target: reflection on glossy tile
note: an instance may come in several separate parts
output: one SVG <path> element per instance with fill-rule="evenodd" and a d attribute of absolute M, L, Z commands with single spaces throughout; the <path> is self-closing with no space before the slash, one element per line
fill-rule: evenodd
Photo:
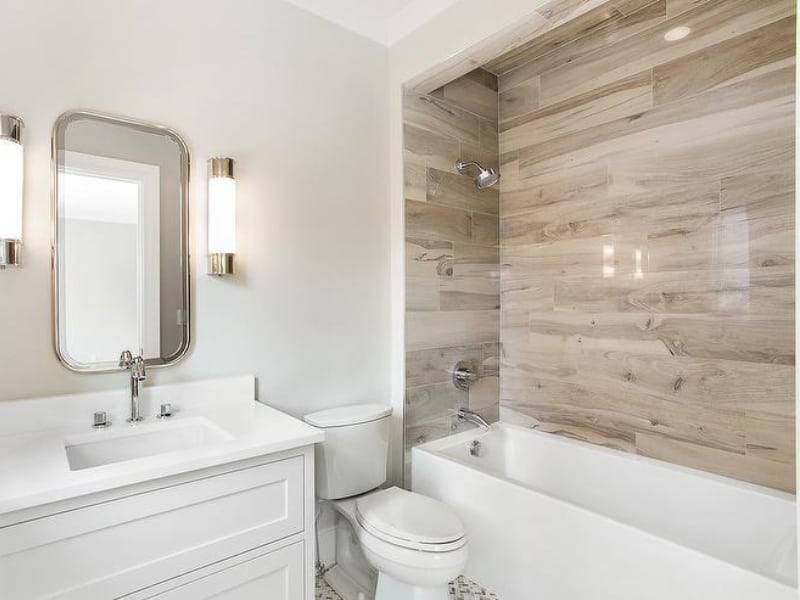
<path fill-rule="evenodd" d="M 499 76 L 501 94 L 521 101 L 500 122 L 501 172 L 506 176 L 500 193 L 501 297 L 501 343 L 500 392 L 502 419 L 791 491 L 794 487 L 794 88 L 795 36 L 794 3 L 790 0 L 662 0 L 641 5 L 616 3 L 605 19 L 587 12 L 586 28 L 551 30 L 542 40 L 493 63 L 511 69 Z M 682 26 L 690 29 L 687 36 L 667 42 L 664 35 Z M 528 88 L 534 82 L 537 94 L 533 102 Z"/>

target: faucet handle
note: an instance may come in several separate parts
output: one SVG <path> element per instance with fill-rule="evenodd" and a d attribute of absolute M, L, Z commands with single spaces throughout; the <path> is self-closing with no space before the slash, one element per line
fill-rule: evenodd
<path fill-rule="evenodd" d="M 106 428 L 110 426 L 111 422 L 107 415 L 107 411 L 96 411 L 93 416 L 93 428 L 97 429 Z"/>
<path fill-rule="evenodd" d="M 168 418 L 172 416 L 172 407 L 171 403 L 165 403 L 160 405 L 160 412 L 156 417 L 161 419 Z"/>
<path fill-rule="evenodd" d="M 121 354 L 119 360 L 118 366 L 122 368 L 130 368 L 134 362 L 134 359 L 130 350 L 124 350 Z"/>

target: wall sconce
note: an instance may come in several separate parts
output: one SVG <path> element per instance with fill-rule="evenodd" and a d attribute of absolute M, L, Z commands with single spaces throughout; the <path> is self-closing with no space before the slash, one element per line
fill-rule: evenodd
<path fill-rule="evenodd" d="M 22 238 L 23 176 L 23 156 L 22 133 L 25 124 L 19 117 L 0 114 L 0 269 L 4 269 L 8 266 L 20 266 Z"/>
<path fill-rule="evenodd" d="M 236 185 L 234 177 L 234 161 L 230 158 L 215 157 L 208 160 L 208 274 L 219 276 L 234 273 L 234 257 L 236 249 Z"/>

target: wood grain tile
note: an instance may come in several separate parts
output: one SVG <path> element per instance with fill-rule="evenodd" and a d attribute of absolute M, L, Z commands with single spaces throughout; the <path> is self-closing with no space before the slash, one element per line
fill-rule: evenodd
<path fill-rule="evenodd" d="M 654 103 L 658 105 L 670 102 L 708 90 L 748 74 L 766 65 L 793 57 L 795 49 L 795 17 L 788 17 L 741 35 L 656 67 L 653 71 L 654 85 Z"/>
<path fill-rule="evenodd" d="M 440 90 L 441 96 L 451 104 L 455 105 L 462 109 L 495 123 L 497 122 L 498 109 L 497 96 L 497 85 L 496 76 L 492 74 L 479 69 L 445 85 Z M 491 84 L 493 78 L 494 85 Z"/>
<path fill-rule="evenodd" d="M 499 120 L 504 121 L 523 115 L 527 114 L 537 109 L 539 105 L 538 97 L 539 91 L 539 81 L 536 77 L 501 93 L 499 97 Z"/>
<path fill-rule="evenodd" d="M 405 461 L 409 462 L 411 448 L 422 441 L 438 438 L 459 430 L 447 410 L 468 405 L 468 394 L 453 388 L 452 368 L 461 360 L 473 360 L 482 374 L 492 369 L 486 377 L 497 380 L 497 358 L 488 358 L 486 348 L 496 348 L 499 343 L 499 197 L 499 187 L 479 190 L 471 177 L 456 174 L 454 166 L 457 159 L 476 160 L 488 166 L 499 167 L 498 100 L 496 75 L 477 69 L 429 94 L 406 94 L 404 105 L 405 204 L 406 208 L 406 404 L 404 417 Z M 487 382 L 480 397 L 480 409 L 487 418 L 498 419 L 500 393 Z"/>
<path fill-rule="evenodd" d="M 609 29 L 623 30 L 625 26 L 617 25 L 625 16 L 637 12 L 655 0 L 630 0 L 626 2 L 607 2 L 599 3 L 593 8 L 585 11 L 575 18 L 569 18 L 569 13 L 577 8 L 585 8 L 587 3 L 573 3 L 566 1 L 539 8 L 538 13 L 546 17 L 550 22 L 561 21 L 563 25 L 547 31 L 487 64 L 487 68 L 493 72 L 505 75 L 524 64 L 544 55 L 565 54 L 568 46 L 574 45 L 575 41 L 589 38 L 598 39 L 601 31 Z M 662 16 L 666 13 L 662 8 Z"/>
<path fill-rule="evenodd" d="M 478 144 L 474 144 L 466 142 L 461 144 L 461 159 L 468 161 L 476 161 L 486 167 L 500 169 L 499 154 L 497 147 L 487 148 Z"/>
<path fill-rule="evenodd" d="M 795 188 L 794 155 L 792 144 L 786 144 L 787 150 L 784 155 L 775 157 L 766 164 L 761 164 L 749 169 L 742 169 L 737 173 L 721 178 L 721 208 L 727 216 L 728 221 L 735 219 L 770 219 L 776 222 L 782 221 L 789 224 L 794 222 L 794 192 Z M 786 131 L 786 137 L 790 139 L 791 133 Z"/>
<path fill-rule="evenodd" d="M 499 281 L 483 276 L 456 276 L 452 278 L 444 279 L 440 282 L 440 302 L 442 310 L 492 310 L 500 308 L 499 287 Z"/>
<path fill-rule="evenodd" d="M 501 214 L 505 217 L 528 212 L 535 207 L 551 205 L 572 200 L 594 201 L 599 203 L 608 197 L 608 167 L 603 162 L 587 162 L 574 168 L 567 166 L 561 169 L 539 174 L 532 170 L 525 178 L 517 177 L 513 185 L 502 185 L 500 194 Z M 503 174 L 505 182 L 509 163 L 503 163 Z M 516 159 L 513 164 L 519 165 Z"/>
<path fill-rule="evenodd" d="M 480 147 L 497 155 L 499 146 L 499 133 L 496 121 L 488 121 L 482 118 L 480 122 L 479 139 L 480 137 L 479 146 Z M 498 189 L 496 186 L 494 189 Z"/>
<path fill-rule="evenodd" d="M 408 238 L 406 242 L 406 310 L 418 310 L 435 311 L 440 309 L 440 292 L 441 278 L 452 276 L 452 269 L 449 265 L 452 258 L 452 243 L 446 242 Z"/>
<path fill-rule="evenodd" d="M 729 452 L 663 436 L 648 434 L 636 433 L 636 451 L 643 455 L 721 474 L 794 493 L 795 489 L 794 465 L 752 456 Z"/>
<path fill-rule="evenodd" d="M 459 53 L 447 65 L 468 75 L 448 87 L 444 78 L 427 100 L 409 103 L 405 149 L 409 244 L 407 262 L 411 303 L 407 318 L 409 381 L 420 385 L 416 423 L 405 432 L 407 448 L 428 436 L 449 435 L 451 423 L 440 408 L 463 400 L 449 396 L 446 364 L 461 356 L 480 357 L 484 381 L 467 403 L 507 420 L 545 431 L 791 491 L 794 487 L 794 235 L 795 6 L 793 0 L 553 0 L 542 5 L 523 26 L 481 46 L 483 55 L 504 45 L 508 51 L 488 64 L 497 81 Z M 451 172 L 453 159 L 461 157 L 501 167 L 502 179 L 493 199 L 480 198 Z M 685 39 L 668 43 L 663 35 L 678 25 L 692 29 Z"/>
<path fill-rule="evenodd" d="M 709 1 L 710 0 L 667 0 L 667 14 L 669 18 L 671 18 L 696 8 Z"/>
<path fill-rule="evenodd" d="M 467 141 L 475 143 L 479 143 L 479 120 L 477 116 L 459 108 L 454 104 L 443 99 L 432 96 L 407 93 L 403 99 L 406 122 L 412 124 L 416 127 L 458 140 Z"/>
<path fill-rule="evenodd" d="M 460 157 L 460 145 L 458 140 L 437 134 L 417 127 L 408 122 L 404 124 L 404 157 L 405 162 L 411 162 L 446 171 L 454 169 L 454 164 Z"/>
<path fill-rule="evenodd" d="M 431 168 L 426 171 L 426 200 L 431 203 L 496 215 L 499 211 L 499 192 L 497 188 L 478 189 L 471 177 L 451 173 Z"/>
<path fill-rule="evenodd" d="M 667 354 L 651 354 L 647 345 L 630 344 L 620 345 L 612 339 L 594 338 L 587 341 L 583 338 L 535 335 L 536 344 L 506 344 L 504 348 L 504 368 L 515 369 L 533 377 L 550 377 L 576 384 L 589 384 L 610 394 L 621 395 L 642 394 L 689 406 L 701 406 L 712 411 L 719 408 L 745 415 L 752 412 L 784 418 L 794 416 L 794 402 L 788 398 L 794 390 L 794 370 L 791 366 L 712 359 L 699 360 L 689 357 L 677 357 Z M 640 346 L 645 352 L 637 353 L 634 346 Z"/>
<path fill-rule="evenodd" d="M 604 278 L 566 278 L 558 280 L 555 289 L 555 309 L 583 312 L 645 312 L 665 314 L 696 314 L 703 313 L 784 315 L 790 319 L 794 312 L 794 267 L 776 267 L 758 270 L 744 269 L 732 269 L 701 271 L 654 272 Z"/>
<path fill-rule="evenodd" d="M 497 245 L 499 241 L 499 221 L 497 216 L 474 212 L 472 215 L 472 241 L 477 244 L 488 245 Z"/>
<path fill-rule="evenodd" d="M 604 340 L 612 339 L 626 347 L 633 342 L 643 341 L 648 353 L 705 359 L 712 358 L 747 362 L 794 365 L 794 347 L 793 320 L 792 316 L 692 314 L 667 315 L 643 313 L 581 313 L 570 311 L 530 314 L 530 333 L 535 334 L 572 336 L 583 341 Z"/>
<path fill-rule="evenodd" d="M 463 346 L 429 349 L 406 353 L 406 386 L 410 388 L 439 383 L 450 383 L 452 379 L 452 372 L 456 363 L 461 360 L 470 360 L 478 364 L 483 360 L 483 347 L 479 345 L 473 346 Z"/>
<path fill-rule="evenodd" d="M 586 94 L 577 96 L 537 111 L 533 111 L 503 123 L 501 127 L 500 150 L 504 153 L 544 144 L 551 140 L 610 123 L 618 123 L 622 120 L 628 121 L 632 117 L 637 117 L 652 107 L 652 74 L 648 71 L 613 83 Z"/>
<path fill-rule="evenodd" d="M 792 0 L 765 0 L 754 5 L 750 0 L 712 0 L 706 4 L 682 14 L 674 20 L 670 20 L 580 58 L 565 67 L 552 70 L 541 74 L 540 99 L 543 106 L 596 88 L 724 41 L 734 36 L 743 34 L 795 14 Z M 692 33 L 684 39 L 674 42 L 665 41 L 664 34 L 678 25 L 691 28 Z"/>
<path fill-rule="evenodd" d="M 408 312 L 406 316 L 406 347 L 407 351 L 454 346 L 471 345 L 496 341 L 499 337 L 499 311 L 494 310 L 472 311 Z"/>
<path fill-rule="evenodd" d="M 665 21 L 666 17 L 665 0 L 648 1 L 640 9 L 627 14 L 619 10 L 604 8 L 600 14 L 603 18 L 592 26 L 580 28 L 577 37 L 569 39 L 555 50 L 537 55 L 527 54 L 522 56 L 528 61 L 515 64 L 513 69 L 503 73 L 499 82 L 501 93 L 524 83 L 544 72 L 568 65 L 578 59 Z M 642 4 L 641 0 L 636 0 L 637 6 Z"/>
<path fill-rule="evenodd" d="M 745 425 L 746 455 L 754 457 L 758 457 L 794 466 L 795 462 L 794 422 L 793 415 L 789 416 L 755 410 L 750 410 L 746 412 Z"/>
<path fill-rule="evenodd" d="M 469 398 L 466 392 L 456 389 L 451 382 L 447 382 L 417 387 L 409 387 L 406 392 L 406 411 L 405 418 L 410 426 L 426 423 L 436 419 L 447 418 L 449 410 L 468 407 Z"/>
<path fill-rule="evenodd" d="M 404 182 L 405 198 L 418 201 L 426 201 L 427 188 L 426 171 L 425 164 L 416 164 L 411 160 L 404 161 Z"/>
<path fill-rule="evenodd" d="M 427 202 L 419 202 L 406 200 L 406 232 L 409 237 L 427 239 L 441 239 L 451 241 L 468 242 L 473 241 L 472 232 L 472 220 L 469 212 L 453 208 L 435 205 Z"/>
<path fill-rule="evenodd" d="M 700 186 L 676 186 L 663 189 L 661 193 L 640 193 L 628 195 L 609 195 L 604 202 L 597 202 L 595 196 L 579 197 L 557 203 L 534 207 L 529 212 L 515 214 L 501 219 L 501 235 L 504 245 L 511 246 L 585 237 L 595 237 L 620 231 L 635 231 L 637 227 L 643 227 L 651 235 L 677 230 L 694 230 L 714 222 L 719 213 L 719 191 L 713 183 Z"/>
<path fill-rule="evenodd" d="M 656 271 L 691 269 L 704 269 L 711 265 L 720 268 L 755 268 L 794 265 L 794 224 L 788 223 L 784 214 L 774 218 L 743 220 L 723 220 L 717 224 L 691 231 L 677 230 L 660 235 L 649 237 L 646 244 L 642 246 L 646 252 L 649 270 Z"/>
<path fill-rule="evenodd" d="M 572 383 L 564 381 L 564 377 L 534 376 L 523 370 L 511 368 L 503 371 L 502 396 L 511 395 L 535 408 L 536 418 L 543 422 L 574 425 L 583 428 L 604 431 L 615 430 L 630 440 L 639 432 L 658 434 L 715 448 L 745 454 L 744 412 L 721 409 L 711 410 L 701 405 L 684 404 L 677 398 L 648 396 L 640 391 L 618 389 L 611 391 L 591 382 Z"/>
<path fill-rule="evenodd" d="M 494 422 L 498 420 L 499 416 L 499 379 L 496 375 L 495 376 L 482 377 L 468 390 L 468 403 L 469 409 L 476 412 L 490 422 Z"/>
<path fill-rule="evenodd" d="M 740 82 L 711 91 L 703 97 L 703 101 L 697 102 L 691 98 L 647 109 L 638 114 L 621 118 L 565 135 L 546 143 L 529 146 L 520 152 L 521 170 L 529 163 L 541 161 L 601 144 L 617 152 L 629 151 L 638 143 L 652 145 L 654 138 L 670 140 L 669 148 L 682 147 L 682 141 L 704 143 L 705 139 L 713 140 L 715 135 L 724 137 L 736 128 L 766 131 L 770 128 L 777 137 L 785 130 L 785 123 L 776 121 L 787 119 L 792 110 L 787 99 L 792 95 L 788 88 L 793 85 L 793 75 L 786 69 L 755 77 L 751 82 Z M 751 122 L 755 113 L 771 117 L 763 120 L 763 128 Z M 696 134 L 701 131 L 705 134 L 701 137 Z M 767 107 L 759 105 L 772 102 Z M 693 131 L 695 138 L 689 137 Z"/>

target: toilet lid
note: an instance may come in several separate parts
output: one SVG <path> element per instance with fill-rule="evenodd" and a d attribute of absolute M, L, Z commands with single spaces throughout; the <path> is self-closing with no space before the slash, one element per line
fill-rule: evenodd
<path fill-rule="evenodd" d="M 428 551 L 447 551 L 462 547 L 465 541 L 465 531 L 462 522 L 450 507 L 437 500 L 399 488 L 393 487 L 358 499 L 356 503 L 356 518 L 363 528 L 380 539 L 396 545 Z"/>

